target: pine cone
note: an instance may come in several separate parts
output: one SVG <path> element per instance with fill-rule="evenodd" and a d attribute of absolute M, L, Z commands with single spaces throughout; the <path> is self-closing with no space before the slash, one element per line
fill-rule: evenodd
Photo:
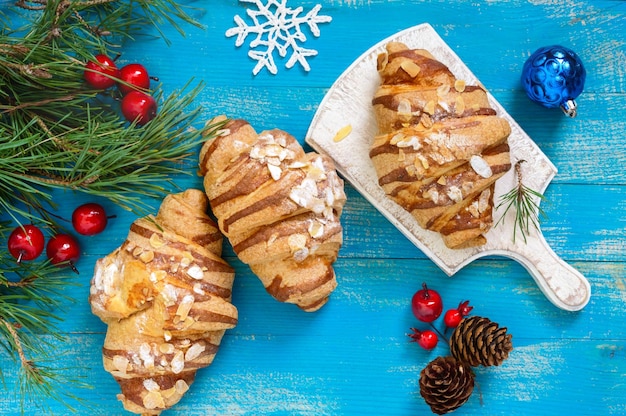
<path fill-rule="evenodd" d="M 487 318 L 475 316 L 462 320 L 451 336 L 450 341 L 450 350 L 452 355 L 458 360 L 466 362 L 472 366 L 498 366 L 508 357 L 509 353 L 513 348 L 511 339 L 512 335 L 506 333 L 507 327 L 501 327 L 496 323 Z"/>
<path fill-rule="evenodd" d="M 454 411 L 464 404 L 472 394 L 474 386 L 474 374 L 470 366 L 466 363 L 458 360 L 450 356 L 445 357 L 439 357 L 430 362 L 421 372 L 419 381 L 420 389 L 420 393 L 426 402 L 430 407 L 433 413 L 441 415 Z"/>

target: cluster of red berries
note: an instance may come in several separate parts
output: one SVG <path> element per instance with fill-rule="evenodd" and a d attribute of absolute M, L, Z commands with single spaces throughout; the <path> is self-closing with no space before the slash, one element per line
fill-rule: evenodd
<path fill-rule="evenodd" d="M 84 78 L 91 87 L 103 90 L 117 85 L 118 89 L 122 95 L 121 106 L 121 111 L 125 118 L 131 122 L 135 121 L 139 125 L 144 125 L 154 118 L 157 112 L 157 105 L 155 99 L 145 91 L 149 89 L 151 79 L 157 78 L 150 77 L 146 68 L 138 63 L 132 63 L 118 69 L 115 60 L 103 54 L 97 54 L 93 61 L 89 61 L 84 72 Z"/>
<path fill-rule="evenodd" d="M 80 247 L 76 238 L 69 234 L 58 233 L 51 237 L 46 246 L 43 232 L 36 226 L 31 224 L 16 227 L 9 236 L 7 244 L 9 252 L 19 263 L 36 259 L 43 251 L 45 246 L 47 256 L 52 264 L 71 267 L 73 271 L 77 272 L 75 264 L 80 256 Z M 94 235 L 103 231 L 106 227 L 109 218 L 101 205 L 96 203 L 87 203 L 76 208 L 72 215 L 72 224 L 77 233 L 84 235 Z"/>
<path fill-rule="evenodd" d="M 418 320 L 431 324 L 432 329 L 420 330 L 411 327 L 412 333 L 408 335 L 423 348 L 429 350 L 435 348 L 439 340 L 439 337 L 433 323 L 436 319 L 440 317 L 443 311 L 443 304 L 442 299 L 438 292 L 427 287 L 426 283 L 422 283 L 422 288 L 415 293 L 412 298 L 412 312 Z M 469 305 L 469 301 L 461 301 L 457 308 L 447 310 L 444 316 L 444 323 L 447 328 L 456 328 L 464 317 L 468 316 L 473 307 Z"/>

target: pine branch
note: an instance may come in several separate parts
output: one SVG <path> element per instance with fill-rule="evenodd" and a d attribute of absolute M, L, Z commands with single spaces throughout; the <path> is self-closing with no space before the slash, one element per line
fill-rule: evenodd
<path fill-rule="evenodd" d="M 523 182 L 523 176 L 521 167 L 525 160 L 519 160 L 514 165 L 517 181 L 517 185 L 508 192 L 500 197 L 500 201 L 496 209 L 504 205 L 505 209 L 502 215 L 495 225 L 496 226 L 503 222 L 504 218 L 511 208 L 515 213 L 513 236 L 513 242 L 515 242 L 518 230 L 521 234 L 525 243 L 527 242 L 527 237 L 532 227 L 539 230 L 540 216 L 545 218 L 546 214 L 540 206 L 540 202 L 545 200 L 544 195 L 527 186 Z"/>
<path fill-rule="evenodd" d="M 15 7 L 23 20 L 22 27 L 15 27 L 8 14 L 0 10 L 0 166 L 0 236 L 4 242 L 15 225 L 30 222 L 51 230 L 62 230 L 53 196 L 55 190 L 60 189 L 108 199 L 121 207 L 143 214 L 153 198 L 159 198 L 176 187 L 175 178 L 195 173 L 195 163 L 190 159 L 201 142 L 215 134 L 218 126 L 198 126 L 203 108 L 192 105 L 204 85 L 190 82 L 180 90 L 165 96 L 159 86 L 152 92 L 159 105 L 158 115 L 143 127 L 124 121 L 118 112 L 120 94 L 113 90 L 105 92 L 92 89 L 83 80 L 85 65 L 97 52 L 113 56 L 119 54 L 125 41 L 133 40 L 151 27 L 167 42 L 161 28 L 167 24 L 184 35 L 182 23 L 199 26 L 174 0 L 18 0 Z M 17 264 L 6 249 L 0 252 L 0 345 L 21 367 L 18 393 L 23 403 L 39 405 L 44 397 L 55 399 L 71 408 L 71 401 L 80 400 L 65 392 L 87 385 L 75 375 L 76 369 L 59 367 L 54 345 L 66 341 L 57 324 L 63 319 L 55 312 L 71 299 L 66 295 L 68 286 L 77 284 L 71 271 L 57 268 L 45 260 Z"/>

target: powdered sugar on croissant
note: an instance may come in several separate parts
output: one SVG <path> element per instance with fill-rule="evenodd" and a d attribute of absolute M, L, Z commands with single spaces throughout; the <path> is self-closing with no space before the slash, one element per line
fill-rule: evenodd
<path fill-rule="evenodd" d="M 141 414 L 158 414 L 178 402 L 194 380 L 197 370 L 212 363 L 226 329 L 233 328 L 237 322 L 237 310 L 231 303 L 231 293 L 234 276 L 233 269 L 220 257 L 222 237 L 216 225 L 207 215 L 208 201 L 201 190 L 188 190 L 180 194 L 170 195 L 165 198 L 156 217 L 150 216 L 138 219 L 132 224 L 126 241 L 112 253 L 97 261 L 91 284 L 89 300 L 94 314 L 101 318 L 108 326 L 103 349 L 103 359 L 105 370 L 112 374 L 121 387 L 119 398 L 127 410 Z"/>
<path fill-rule="evenodd" d="M 332 160 L 315 152 L 305 153 L 294 137 L 281 130 L 264 131 L 258 134 L 245 120 L 229 120 L 225 125 L 222 134 L 204 144 L 200 154 L 200 174 L 204 176 L 204 187 L 221 230 L 228 238 L 238 256 L 260 279 L 269 293 L 280 301 L 294 303 L 306 311 L 315 311 L 325 304 L 337 284 L 333 266 L 343 239 L 340 217 L 346 198 L 343 188 L 343 182 L 337 175 Z"/>

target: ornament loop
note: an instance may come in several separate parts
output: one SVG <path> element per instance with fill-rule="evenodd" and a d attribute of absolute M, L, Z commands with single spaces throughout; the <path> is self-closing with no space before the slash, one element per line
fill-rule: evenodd
<path fill-rule="evenodd" d="M 562 104 L 561 108 L 565 114 L 571 118 L 572 118 L 576 117 L 577 113 L 577 105 L 575 101 L 573 100 L 568 100 Z"/>

